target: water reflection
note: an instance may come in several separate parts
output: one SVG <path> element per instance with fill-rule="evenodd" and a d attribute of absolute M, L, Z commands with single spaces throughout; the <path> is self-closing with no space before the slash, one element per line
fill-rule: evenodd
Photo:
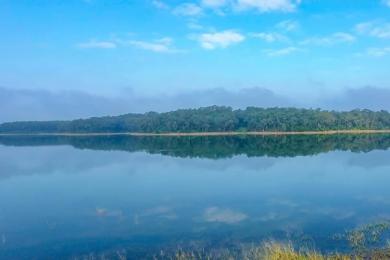
<path fill-rule="evenodd" d="M 41 146 L 70 145 L 75 148 L 80 149 L 86 149 L 112 151 L 112 150 L 133 152 L 140 151 L 145 151 L 152 154 L 159 154 L 177 157 L 204 158 L 218 159 L 219 158 L 227 158 L 238 155 L 245 155 L 251 157 L 265 156 L 274 157 L 291 157 L 324 153 L 331 151 L 341 151 L 368 152 L 374 150 L 387 150 L 390 146 L 390 134 L 356 135 L 349 135 L 341 134 L 339 135 L 301 135 L 279 136 L 237 136 L 181 137 L 125 136 L 121 135 L 117 136 L 6 136 L 0 136 L 0 144 L 11 146 Z"/>
<path fill-rule="evenodd" d="M 204 210 L 204 220 L 207 222 L 220 222 L 228 224 L 232 224 L 240 222 L 246 219 L 248 216 L 241 212 L 236 211 L 229 209 L 223 209 L 216 207 L 210 207 Z"/>

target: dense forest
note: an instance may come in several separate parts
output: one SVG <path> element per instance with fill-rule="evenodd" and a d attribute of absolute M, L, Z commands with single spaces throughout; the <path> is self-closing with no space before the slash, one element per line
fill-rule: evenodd
<path fill-rule="evenodd" d="M 116 132 L 114 133 L 131 132 L 157 133 L 172 132 L 215 132 L 238 131 L 305 131 L 371 129 L 390 129 L 390 113 L 386 111 L 354 110 L 348 112 L 328 111 L 317 109 L 275 108 L 265 108 L 249 107 L 245 109 L 234 110 L 230 107 L 211 106 L 197 109 L 183 109 L 164 113 L 150 112 L 143 114 L 128 114 L 117 116 L 98 117 L 68 121 L 18 122 L 0 124 L 0 133 L 87 133 L 92 132 L 99 133 Z"/>
<path fill-rule="evenodd" d="M 249 157 L 260 157 L 264 156 L 273 157 L 290 157 L 312 155 L 334 151 L 368 152 L 374 150 L 387 150 L 390 146 L 390 134 L 382 134 L 370 135 L 360 134 L 358 135 L 318 135 L 274 136 L 201 136 L 173 137 L 145 136 L 127 136 L 123 135 L 111 136 L 36 136 L 32 135 L 26 136 L 0 136 L 0 144 L 10 146 L 34 146 L 69 145 L 78 149 L 85 149 L 111 151 L 122 151 L 133 152 L 144 151 L 151 154 L 158 154 L 176 157 L 204 158 L 213 159 L 227 158 L 239 155 L 245 155 Z"/>

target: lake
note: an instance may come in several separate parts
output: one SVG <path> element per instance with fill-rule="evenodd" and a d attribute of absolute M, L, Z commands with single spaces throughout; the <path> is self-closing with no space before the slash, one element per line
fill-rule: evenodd
<path fill-rule="evenodd" d="M 47 136 L 0 136 L 0 259 L 64 259 L 103 254 L 112 255 L 122 252 L 130 258 L 139 259 L 177 250 L 216 250 L 220 248 L 236 248 L 269 240 L 286 241 L 325 252 L 348 252 L 353 249 L 343 235 L 347 231 L 375 223 L 387 222 L 390 218 L 390 134 L 370 135 L 277 136 L 165 137 L 97 136 L 93 137 Z"/>

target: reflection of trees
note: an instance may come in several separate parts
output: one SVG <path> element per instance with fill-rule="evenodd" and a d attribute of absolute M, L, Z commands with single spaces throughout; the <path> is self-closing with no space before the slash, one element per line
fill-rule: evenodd
<path fill-rule="evenodd" d="M 145 136 L 141 137 L 129 136 L 80 136 L 76 137 L 66 136 L 0 136 L 0 143 L 4 145 L 17 146 L 70 145 L 79 149 L 106 150 L 113 150 L 133 152 L 138 151 L 145 151 L 152 154 L 159 154 L 177 157 L 188 157 L 211 158 L 215 159 L 230 157 L 241 154 L 249 156 L 292 157 L 306 155 L 313 155 L 338 150 L 343 151 L 362 152 L 366 152 L 379 149 L 384 150 L 390 148 L 390 135 L 382 134 L 376 134 L 372 135 L 310 135 L 282 136 L 219 136 L 197 137 L 167 137 Z"/>

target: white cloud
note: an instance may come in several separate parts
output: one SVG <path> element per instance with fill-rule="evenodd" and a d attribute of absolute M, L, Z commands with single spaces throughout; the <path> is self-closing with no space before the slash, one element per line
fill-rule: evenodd
<path fill-rule="evenodd" d="M 291 54 L 295 52 L 300 51 L 300 49 L 295 47 L 286 47 L 288 48 L 276 49 L 272 49 L 264 50 L 264 53 L 268 56 L 272 57 L 285 56 Z"/>
<path fill-rule="evenodd" d="M 227 5 L 228 1 L 226 0 L 202 0 L 201 3 L 202 6 L 210 8 L 220 8 L 226 5 Z"/>
<path fill-rule="evenodd" d="M 323 46 L 329 46 L 340 43 L 351 43 L 355 41 L 356 37 L 348 33 L 338 32 L 329 36 L 323 37 L 313 37 L 305 40 L 301 42 L 302 45 L 306 45 L 311 44 Z"/>
<path fill-rule="evenodd" d="M 202 14 L 203 10 L 201 7 L 195 4 L 191 3 L 183 3 L 175 8 L 172 12 L 176 15 L 185 16 L 198 16 Z"/>
<path fill-rule="evenodd" d="M 117 47 L 117 46 L 114 42 L 104 41 L 99 41 L 91 40 L 91 41 L 83 43 L 78 44 L 77 46 L 80 48 L 93 48 L 108 49 L 112 49 Z"/>
<path fill-rule="evenodd" d="M 197 39 L 200 43 L 203 48 L 211 50 L 213 49 L 220 48 L 225 48 L 233 44 L 236 44 L 241 42 L 245 40 L 245 36 L 237 32 L 230 30 L 226 30 L 226 31 L 211 33 L 205 33 L 200 35 Z"/>
<path fill-rule="evenodd" d="M 236 9 L 239 10 L 243 10 L 254 9 L 261 12 L 281 11 L 284 12 L 291 12 L 295 11 L 297 6 L 300 4 L 301 0 L 236 0 L 235 5 Z"/>
<path fill-rule="evenodd" d="M 277 28 L 288 32 L 297 30 L 299 27 L 300 26 L 298 22 L 293 20 L 284 20 L 286 21 L 279 22 L 276 26 Z"/>
<path fill-rule="evenodd" d="M 378 22 L 363 22 L 365 23 L 360 23 L 355 26 L 355 29 L 358 33 L 378 38 L 386 39 L 390 38 L 390 23 L 387 23 L 381 24 Z"/>
<path fill-rule="evenodd" d="M 169 9 L 169 6 L 165 3 L 162 1 L 158 0 L 154 0 L 151 2 L 153 6 L 159 9 Z"/>
<path fill-rule="evenodd" d="M 284 41 L 288 41 L 288 38 L 285 36 L 281 34 L 277 33 L 266 33 L 262 32 L 264 33 L 253 33 L 249 35 L 253 36 L 251 37 L 258 38 L 269 43 L 276 42 Z"/>
<path fill-rule="evenodd" d="M 382 48 L 369 48 L 366 52 L 366 53 L 368 56 L 377 57 L 382 57 L 388 55 L 390 55 L 390 47 L 386 47 Z"/>
<path fill-rule="evenodd" d="M 181 50 L 179 50 L 172 47 L 173 40 L 169 37 L 165 37 L 154 41 L 143 41 L 135 40 L 125 41 L 121 41 L 122 43 L 131 45 L 137 48 L 159 53 L 173 53 L 184 52 Z"/>

